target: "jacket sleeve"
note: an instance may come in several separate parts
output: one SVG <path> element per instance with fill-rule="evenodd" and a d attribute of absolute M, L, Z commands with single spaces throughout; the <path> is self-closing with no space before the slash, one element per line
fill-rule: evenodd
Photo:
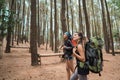
<path fill-rule="evenodd" d="M 69 50 L 73 49 L 74 46 L 72 44 L 70 40 L 68 40 L 68 42 L 69 46 L 67 46 L 63 49 Z"/>

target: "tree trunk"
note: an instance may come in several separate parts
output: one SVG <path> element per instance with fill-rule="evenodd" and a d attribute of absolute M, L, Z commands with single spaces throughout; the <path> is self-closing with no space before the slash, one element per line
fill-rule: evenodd
<path fill-rule="evenodd" d="M 54 0 L 54 7 L 55 11 L 54 18 L 55 23 L 54 21 L 54 25 L 55 29 L 54 27 L 55 40 L 55 53 L 59 52 L 58 51 L 58 47 L 57 49 L 58 45 L 58 30 L 57 17 L 57 11 L 56 0 Z"/>
<path fill-rule="evenodd" d="M 5 53 L 10 53 L 11 51 L 10 45 L 11 41 L 11 37 L 12 33 L 11 35 L 12 31 L 12 27 L 14 27 L 12 23 L 11 22 L 10 20 L 8 24 L 9 24 L 9 27 L 7 29 L 7 41 Z M 11 3 L 10 9 L 13 10 L 14 8 L 14 0 L 12 0 L 12 5 Z M 9 20 L 12 19 L 13 19 L 13 13 L 11 12 L 9 19 Z"/>
<path fill-rule="evenodd" d="M 66 0 L 66 4 L 67 10 L 67 24 L 68 32 L 70 32 L 70 28 L 69 21 L 69 11 L 68 4 L 68 0 Z"/>
<path fill-rule="evenodd" d="M 46 36 L 47 40 L 46 38 L 46 51 L 48 48 L 48 42 L 49 36 L 48 31 L 49 33 L 48 26 L 48 22 L 47 20 L 46 27 L 46 32 L 47 30 Z"/>
<path fill-rule="evenodd" d="M 97 23 L 98 29 L 97 27 L 98 35 L 99 37 L 103 37 L 101 35 L 101 27 L 100 26 L 98 16 L 97 19 Z"/>
<path fill-rule="evenodd" d="M 18 33 L 17 38 L 17 45 L 19 45 L 20 39 L 21 35 L 20 37 L 21 30 L 20 26 L 21 28 L 20 22 L 18 22 L 18 26 L 17 35 Z"/>
<path fill-rule="evenodd" d="M 94 36 L 95 29 L 94 28 L 94 21 L 92 19 L 92 26 L 91 27 L 92 31 L 91 35 L 92 34 L 91 36 Z"/>
<path fill-rule="evenodd" d="M 14 28 L 18 26 L 16 26 L 16 21 L 14 24 L 12 35 L 12 47 L 14 44 L 15 35 L 16 29 Z M 16 2 L 18 1 L 15 1 L 15 13 L 17 10 L 16 6 L 17 6 Z"/>
<path fill-rule="evenodd" d="M 114 50 L 114 46 L 113 39 L 111 26 L 110 15 L 108 9 L 107 3 L 106 0 L 105 1 L 106 8 L 107 14 L 108 24 L 110 31 L 110 39 L 108 40 L 112 40 L 109 42 L 111 43 L 112 51 L 112 55 L 116 56 L 115 55 Z"/>
<path fill-rule="evenodd" d="M 72 6 L 72 1 L 70 0 L 70 4 L 71 4 L 70 6 L 72 19 L 72 35 L 73 33 L 73 27 L 74 23 L 73 18 L 73 11 Z"/>
<path fill-rule="evenodd" d="M 2 59 L 3 55 L 3 38 L 4 37 L 0 36 L 0 59 Z"/>
<path fill-rule="evenodd" d="M 119 26 L 119 22 L 117 21 L 120 21 L 116 19 L 118 18 L 116 17 L 114 12 L 115 20 L 115 22 L 116 26 L 115 26 L 118 33 L 118 40 L 115 39 L 117 43 L 118 41 L 119 45 L 120 46 L 120 33 Z M 115 8 L 114 11 L 115 12 Z M 120 49 L 120 47 L 118 48 Z M 113 29 L 113 28 L 112 27 L 112 29 Z"/>
<path fill-rule="evenodd" d="M 14 44 L 14 33 L 12 33 L 12 47 Z"/>
<path fill-rule="evenodd" d="M 61 3 L 62 4 L 61 11 L 61 19 L 62 27 L 63 35 L 67 30 L 66 20 L 65 13 L 65 6 L 66 0 L 62 0 Z"/>
<path fill-rule="evenodd" d="M 7 41 L 5 53 L 10 53 L 11 51 L 10 47 L 11 39 L 11 27 L 13 26 L 10 25 L 7 30 L 8 31 L 7 36 Z"/>
<path fill-rule="evenodd" d="M 40 17 L 39 13 L 40 15 L 39 10 L 40 12 L 39 0 L 38 1 L 38 29 L 37 34 L 38 38 L 37 42 L 38 40 L 38 47 L 40 47 L 40 30 L 41 32 L 40 27 L 39 22 L 40 24 L 39 17 Z"/>
<path fill-rule="evenodd" d="M 14 36 L 16 42 L 17 40 L 17 30 L 18 26 L 17 25 L 17 20 L 16 23 L 15 31 Z"/>
<path fill-rule="evenodd" d="M 91 0 L 91 4 L 92 8 L 93 19 L 94 25 L 91 27 L 94 27 L 94 29 L 93 33 L 95 33 L 92 35 L 97 37 L 97 26 L 95 20 L 96 22 L 95 17 L 96 17 L 94 11 L 94 4 L 93 0 Z"/>
<path fill-rule="evenodd" d="M 108 34 L 107 30 L 106 23 L 105 13 L 103 0 L 101 0 L 102 13 L 102 17 L 103 29 L 104 37 L 105 45 L 105 49 L 108 54 L 109 52 L 109 48 L 108 43 L 109 45 L 108 40 Z"/>
<path fill-rule="evenodd" d="M 78 0 L 79 4 L 79 30 L 80 32 L 84 32 L 83 29 L 82 18 L 81 5 L 81 0 Z"/>
<path fill-rule="evenodd" d="M 43 29 L 43 46 L 45 43 L 45 35 L 46 23 L 46 17 L 45 19 L 46 15 L 44 15 L 44 17 L 43 22 L 44 20 Z"/>
<path fill-rule="evenodd" d="M 31 53 L 31 65 L 33 66 L 38 65 L 38 61 L 37 50 L 37 39 L 36 41 L 37 37 L 37 32 L 36 19 L 36 0 L 31 0 L 31 27 L 30 40 L 30 47 L 31 51 L 30 49 Z"/>
<path fill-rule="evenodd" d="M 44 3 L 43 12 L 43 40 L 42 38 L 43 42 L 43 46 L 45 43 L 45 35 L 46 31 L 45 33 L 46 25 L 46 14 L 45 9 L 45 5 Z"/>
<path fill-rule="evenodd" d="M 27 22 L 26 35 L 26 42 L 31 41 L 27 39 L 29 39 L 30 28 L 30 24 L 29 26 L 30 22 L 30 15 L 31 17 L 30 12 L 30 6 L 28 7 L 27 16 Z"/>
<path fill-rule="evenodd" d="M 46 18 L 46 49 L 47 51 L 48 39 L 48 35 L 49 37 L 48 32 L 49 32 L 48 27 L 48 12 L 47 14 L 48 7 L 45 8 Z M 45 5 L 47 5 L 47 0 L 45 0 Z"/>
<path fill-rule="evenodd" d="M 23 43 L 25 35 L 24 35 L 25 23 L 25 0 L 23 0 L 23 10 L 22 21 L 23 21 L 22 24 L 22 34 L 21 38 L 22 42 Z"/>
<path fill-rule="evenodd" d="M 50 19 L 50 45 L 52 49 L 53 52 L 53 40 L 54 42 L 53 37 L 53 25 L 52 14 L 53 14 L 52 11 L 53 10 L 52 7 L 53 7 L 52 4 L 53 0 L 51 0 L 50 4 L 51 6 L 51 12 L 50 16 L 51 14 Z"/>
<path fill-rule="evenodd" d="M 16 29 L 17 33 L 17 45 L 19 45 L 20 37 L 20 21 L 18 19 L 17 24 L 17 31 Z M 20 2 L 18 6 L 18 9 L 17 18 L 20 19 L 20 12 L 22 1 L 20 0 Z"/>
<path fill-rule="evenodd" d="M 89 40 L 90 37 L 90 26 L 89 22 L 88 17 L 86 6 L 86 0 L 83 0 L 83 8 L 85 16 L 86 26 L 87 36 Z"/>

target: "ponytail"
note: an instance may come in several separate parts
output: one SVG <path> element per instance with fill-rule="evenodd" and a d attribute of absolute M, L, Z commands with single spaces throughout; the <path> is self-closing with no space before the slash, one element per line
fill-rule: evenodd
<path fill-rule="evenodd" d="M 80 31 L 80 33 L 78 33 L 78 35 L 80 38 L 80 39 L 79 43 L 83 43 L 83 35 Z"/>

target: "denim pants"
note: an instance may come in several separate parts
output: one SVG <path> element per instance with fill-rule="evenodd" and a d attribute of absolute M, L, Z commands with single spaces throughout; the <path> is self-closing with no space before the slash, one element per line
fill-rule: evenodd
<path fill-rule="evenodd" d="M 82 75 L 78 74 L 78 69 L 76 68 L 75 72 L 72 74 L 70 80 L 87 80 L 87 75 Z"/>

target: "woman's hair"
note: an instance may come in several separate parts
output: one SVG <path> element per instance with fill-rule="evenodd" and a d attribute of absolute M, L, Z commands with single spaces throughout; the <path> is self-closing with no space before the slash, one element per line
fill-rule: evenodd
<path fill-rule="evenodd" d="M 84 37 L 82 32 L 77 32 L 79 37 L 80 37 L 80 41 L 77 43 L 83 43 L 83 41 Z"/>
<path fill-rule="evenodd" d="M 70 39 L 72 39 L 72 35 L 68 32 L 63 33 L 66 35 L 67 35 L 68 39 L 72 40 Z"/>

